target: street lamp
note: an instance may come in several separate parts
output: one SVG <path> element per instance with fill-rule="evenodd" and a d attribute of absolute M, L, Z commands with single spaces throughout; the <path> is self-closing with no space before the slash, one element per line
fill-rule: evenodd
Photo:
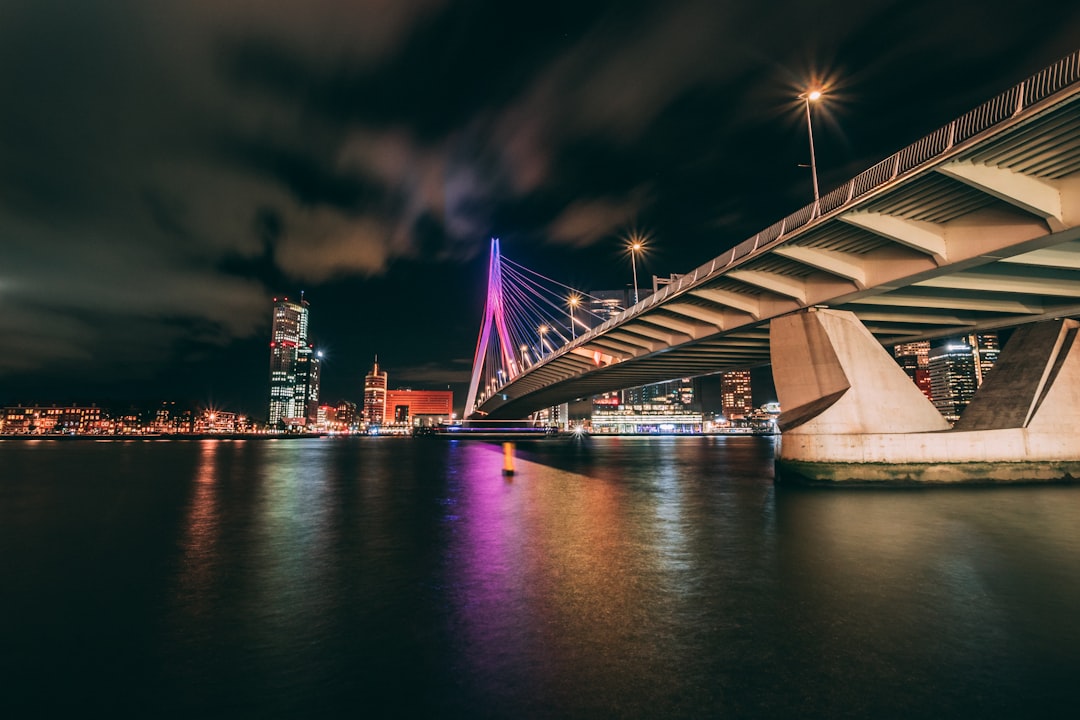
<path fill-rule="evenodd" d="M 572 336 L 572 340 L 576 339 L 575 312 L 576 307 L 580 304 L 580 296 L 576 295 L 572 295 L 568 298 L 568 302 L 570 310 L 570 321 Z"/>
<path fill-rule="evenodd" d="M 549 329 L 548 325 L 542 325 L 538 327 L 540 339 L 540 353 L 541 357 L 543 356 L 546 342 L 545 337 Z"/>
<path fill-rule="evenodd" d="M 527 356 L 528 348 L 527 344 L 521 344 L 520 349 L 522 356 L 522 369 L 524 370 L 526 366 L 528 358 Z"/>
<path fill-rule="evenodd" d="M 643 251 L 644 247 L 643 238 L 633 234 L 627 241 L 627 249 L 631 254 L 633 278 L 634 296 L 634 306 L 639 302 L 638 279 L 636 271 L 636 256 Z"/>
<path fill-rule="evenodd" d="M 810 104 L 819 100 L 823 95 L 821 91 L 814 89 L 801 94 L 797 97 L 804 101 L 808 130 L 813 188 L 815 206 L 817 206 L 819 199 L 819 188 L 816 170 L 816 163 L 812 125 Z"/>

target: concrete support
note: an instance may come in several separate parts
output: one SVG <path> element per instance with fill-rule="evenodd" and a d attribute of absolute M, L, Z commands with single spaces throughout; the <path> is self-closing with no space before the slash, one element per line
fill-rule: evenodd
<path fill-rule="evenodd" d="M 828 483 L 925 483 L 1058 481 L 1080 479 L 1080 438 L 1075 429 L 1080 421 L 1080 322 L 1062 319 L 1019 328 L 962 418 L 953 430 L 853 314 L 822 309 L 775 319 L 769 328 L 774 378 L 783 413 L 780 422 L 783 435 L 777 461 L 778 479 Z"/>

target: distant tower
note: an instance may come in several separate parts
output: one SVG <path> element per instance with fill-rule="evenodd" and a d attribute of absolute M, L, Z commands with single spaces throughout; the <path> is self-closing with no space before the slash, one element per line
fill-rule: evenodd
<path fill-rule="evenodd" d="M 929 369 L 929 357 L 930 345 L 929 341 L 916 342 L 899 344 L 894 347 L 894 356 L 897 362 L 927 398 L 933 400 Z"/>
<path fill-rule="evenodd" d="M 295 405 L 297 412 L 297 417 L 303 417 L 308 425 L 317 423 L 318 419 L 319 393 L 321 374 L 321 353 L 316 352 L 309 342 L 300 346 L 297 353 L 297 380 L 294 390 Z"/>
<path fill-rule="evenodd" d="M 749 417 L 753 411 L 751 380 L 750 371 L 746 370 L 724 372 L 721 379 L 721 412 L 727 420 Z"/>
<path fill-rule="evenodd" d="M 268 422 L 272 428 L 284 420 L 305 416 L 306 409 L 302 403 L 303 392 L 299 392 L 301 402 L 297 403 L 298 361 L 301 348 L 307 348 L 308 311 L 306 302 L 295 303 L 286 298 L 274 298 L 270 352 L 270 386 Z"/>
<path fill-rule="evenodd" d="M 378 425 L 384 423 L 386 408 L 386 397 L 388 376 L 385 371 L 380 372 L 377 355 L 376 355 L 372 371 L 365 376 L 364 383 L 363 420 L 370 425 Z"/>
<path fill-rule="evenodd" d="M 976 385 L 980 387 L 986 375 L 995 363 L 1000 352 L 999 340 L 996 333 L 970 334 L 967 339 L 974 352 L 975 361 Z"/>
<path fill-rule="evenodd" d="M 994 332 L 964 336 L 935 343 L 929 351 L 929 372 L 934 405 L 949 421 L 955 421 L 970 402 L 976 390 L 981 384 L 996 361 L 999 351 L 998 337 Z"/>

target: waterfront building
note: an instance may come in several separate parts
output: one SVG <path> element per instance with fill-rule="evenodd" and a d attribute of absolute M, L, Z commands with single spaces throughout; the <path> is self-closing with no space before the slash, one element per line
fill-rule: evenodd
<path fill-rule="evenodd" d="M 344 430 L 348 430 L 355 426 L 358 418 L 357 413 L 357 404 L 352 402 L 343 400 L 335 406 L 335 420 Z"/>
<path fill-rule="evenodd" d="M 723 373 L 721 379 L 721 411 L 724 417 L 729 420 L 747 418 L 753 413 L 751 378 L 750 370 L 737 370 Z"/>
<path fill-rule="evenodd" d="M 388 421 L 398 425 L 427 426 L 450 423 L 452 419 L 453 393 L 449 390 L 415 390 L 408 388 L 386 391 L 385 414 Z"/>
<path fill-rule="evenodd" d="M 638 405 L 627 404 L 594 409 L 591 418 L 591 432 L 601 434 L 665 434 L 698 433 L 703 431 L 703 413 L 676 408 L 666 403 L 655 404 L 647 403 Z"/>
<path fill-rule="evenodd" d="M 318 421 L 319 392 L 320 386 L 322 353 L 315 351 L 313 346 L 309 343 L 298 348 L 295 396 L 296 397 L 295 407 L 305 422 L 297 424 L 315 425 Z"/>
<path fill-rule="evenodd" d="M 290 302 L 288 298 L 274 298 L 270 351 L 270 390 L 268 416 L 268 424 L 273 428 L 293 424 L 305 424 L 308 416 L 308 400 L 311 393 L 311 382 L 314 377 L 314 390 L 317 406 L 318 382 L 318 372 L 311 347 L 308 342 L 308 303 L 302 299 L 298 302 Z"/>
<path fill-rule="evenodd" d="M 384 423 L 386 417 L 387 373 L 379 369 L 378 357 L 376 355 L 372 371 L 365 376 L 364 383 L 364 392 L 362 420 L 369 425 L 380 425 Z"/>
<path fill-rule="evenodd" d="M 0 433 L 7 434 L 92 434 L 104 432 L 107 418 L 103 417 L 101 408 L 94 405 L 88 407 L 79 405 L 42 407 L 17 405 L 0 409 Z"/>
<path fill-rule="evenodd" d="M 928 399 L 933 400 L 933 396 L 929 368 L 929 361 L 930 341 L 918 341 L 920 342 L 904 343 L 894 346 L 894 357 L 899 365 Z"/>
<path fill-rule="evenodd" d="M 592 433 L 680 433 L 701 432 L 703 428 L 703 416 L 694 406 L 695 393 L 692 379 L 686 378 L 627 389 L 620 394 L 614 393 L 593 397 L 590 423 Z"/>

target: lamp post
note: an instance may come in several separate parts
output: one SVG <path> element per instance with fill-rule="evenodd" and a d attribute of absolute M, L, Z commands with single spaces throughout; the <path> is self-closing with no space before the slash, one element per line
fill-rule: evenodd
<path fill-rule="evenodd" d="M 638 278 L 636 272 L 636 256 L 644 249 L 644 244 L 640 238 L 633 236 L 628 242 L 627 247 L 631 255 L 633 276 L 634 300 L 635 306 L 639 301 Z"/>
<path fill-rule="evenodd" d="M 812 90 L 801 94 L 797 97 L 804 101 L 808 130 L 811 166 L 813 185 L 814 201 L 816 207 L 819 201 L 819 188 L 816 170 L 816 163 L 810 106 L 811 102 L 817 102 L 822 96 L 822 92 L 818 90 Z"/>
<path fill-rule="evenodd" d="M 571 295 L 568 299 L 571 329 L 572 335 L 572 340 L 576 339 L 575 310 L 580 302 L 580 297 L 576 295 Z"/>
<path fill-rule="evenodd" d="M 549 329 L 547 325 L 542 325 L 538 327 L 540 339 L 540 352 L 541 358 L 544 354 L 544 352 L 546 345 L 546 341 L 545 336 Z"/>

